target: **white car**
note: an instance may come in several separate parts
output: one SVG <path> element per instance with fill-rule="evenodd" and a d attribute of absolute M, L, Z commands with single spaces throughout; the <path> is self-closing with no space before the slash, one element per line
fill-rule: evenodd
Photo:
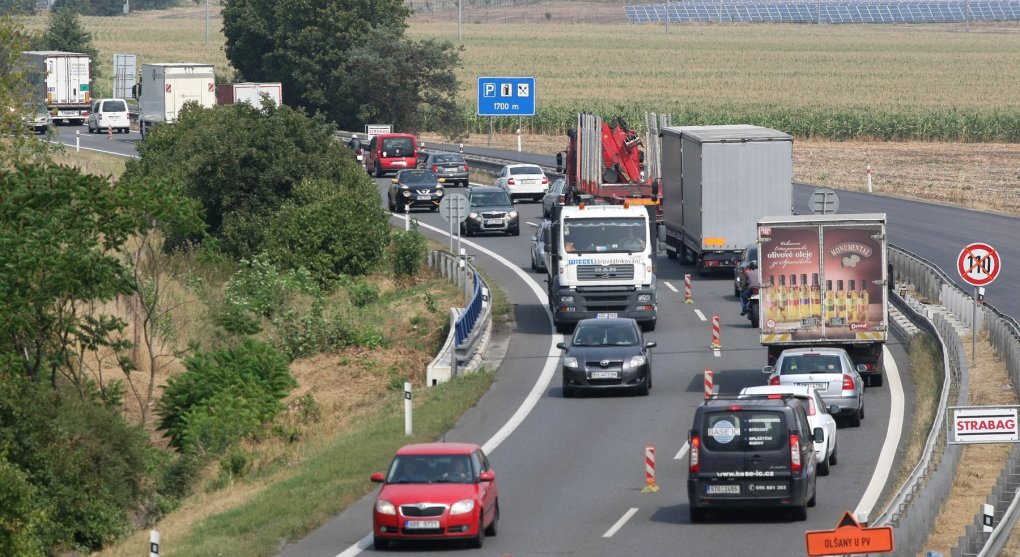
<path fill-rule="evenodd" d="M 93 99 L 87 121 L 88 133 L 103 133 L 109 131 L 119 133 L 128 133 L 130 129 L 130 121 L 128 105 L 124 99 L 111 98 Z"/>
<path fill-rule="evenodd" d="M 549 181 L 541 167 L 534 164 L 513 164 L 504 166 L 493 184 L 503 189 L 510 195 L 511 199 L 528 198 L 539 202 L 545 195 L 549 187 Z"/>
<path fill-rule="evenodd" d="M 831 413 L 832 409 L 827 407 L 818 392 L 812 387 L 789 385 L 768 385 L 747 387 L 740 391 L 740 397 L 761 397 L 789 395 L 807 401 L 808 417 L 808 422 L 811 429 L 820 428 L 824 431 L 824 439 L 821 443 L 815 442 L 814 447 L 818 475 L 822 476 L 829 475 L 831 465 L 837 464 L 836 422 Z"/>

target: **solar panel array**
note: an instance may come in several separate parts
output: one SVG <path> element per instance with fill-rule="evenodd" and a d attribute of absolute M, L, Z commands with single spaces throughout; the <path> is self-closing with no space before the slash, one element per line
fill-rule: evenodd
<path fill-rule="evenodd" d="M 804 1 L 766 2 L 751 0 L 688 0 L 667 5 L 661 4 L 624 7 L 630 23 L 660 23 L 665 21 L 668 13 L 669 22 L 678 23 L 720 21 L 727 22 L 771 22 L 844 24 L 855 23 L 916 23 L 1020 20 L 1020 0 L 1004 0 L 868 1 L 853 2 L 843 1 Z"/>

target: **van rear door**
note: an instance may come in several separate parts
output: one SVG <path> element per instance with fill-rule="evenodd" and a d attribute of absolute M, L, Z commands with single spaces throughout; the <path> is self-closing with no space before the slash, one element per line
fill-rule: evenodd
<path fill-rule="evenodd" d="M 783 411 L 754 408 L 729 408 L 706 414 L 701 437 L 704 454 L 701 460 L 698 491 L 701 496 L 708 498 L 727 498 L 782 497 L 790 492 L 791 463 L 788 432 Z"/>

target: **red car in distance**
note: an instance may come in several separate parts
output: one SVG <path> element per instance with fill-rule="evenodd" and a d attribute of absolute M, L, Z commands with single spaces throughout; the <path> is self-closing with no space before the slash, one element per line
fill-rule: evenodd
<path fill-rule="evenodd" d="M 499 514 L 498 492 L 495 474 L 481 448 L 477 445 L 465 443 L 428 443 L 407 445 L 398 450 L 386 474 L 378 473 L 372 475 L 371 481 L 382 484 L 373 509 L 373 536 L 375 549 L 387 549 L 392 541 L 460 539 L 466 540 L 471 547 L 482 547 L 485 536 L 495 536 Z"/>

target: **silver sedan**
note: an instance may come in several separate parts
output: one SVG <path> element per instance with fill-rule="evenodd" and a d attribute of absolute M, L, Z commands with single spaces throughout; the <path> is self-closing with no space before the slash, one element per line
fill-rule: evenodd
<path fill-rule="evenodd" d="M 779 356 L 774 366 L 765 366 L 762 372 L 769 375 L 768 385 L 795 385 L 813 387 L 821 396 L 827 406 L 838 406 L 841 417 L 846 417 L 850 427 L 859 427 L 864 415 L 864 383 L 860 373 L 865 367 L 861 365 L 855 366 L 847 352 L 843 348 L 823 347 L 804 347 L 784 350 Z"/>

